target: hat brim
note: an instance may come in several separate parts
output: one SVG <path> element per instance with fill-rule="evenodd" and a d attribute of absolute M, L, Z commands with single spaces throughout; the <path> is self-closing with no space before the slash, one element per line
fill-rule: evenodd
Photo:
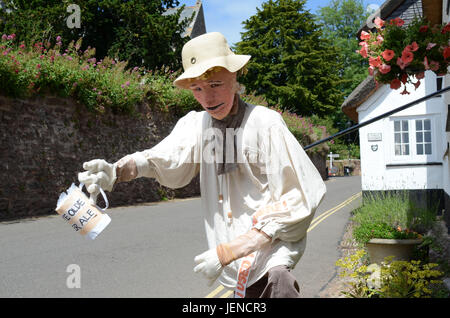
<path fill-rule="evenodd" d="M 192 66 L 176 79 L 173 83 L 176 87 L 185 89 L 189 88 L 190 83 L 189 79 L 197 78 L 207 71 L 213 67 L 222 67 L 233 73 L 236 72 L 246 65 L 251 57 L 250 55 L 240 55 L 233 54 L 225 56 L 217 57 L 198 64 L 199 65 Z"/>

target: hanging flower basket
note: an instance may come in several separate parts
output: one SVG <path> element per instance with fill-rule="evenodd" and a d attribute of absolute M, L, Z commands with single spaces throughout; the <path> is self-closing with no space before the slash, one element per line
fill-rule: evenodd
<path fill-rule="evenodd" d="M 356 51 L 369 61 L 369 74 L 373 76 L 377 83 L 389 84 L 392 89 L 398 89 L 404 86 L 404 89 L 401 94 L 409 94 L 406 88 L 406 83 L 412 83 L 416 90 L 421 83 L 420 80 L 424 78 L 424 74 L 426 70 L 430 70 L 440 76 L 447 74 L 450 61 L 450 23 L 446 25 L 432 25 L 429 21 L 417 18 L 410 22 L 409 26 L 404 26 L 405 22 L 399 18 L 385 21 L 377 17 L 374 22 L 378 32 L 368 32 L 362 31 L 360 38 L 362 40 L 360 43 L 361 49 Z"/>

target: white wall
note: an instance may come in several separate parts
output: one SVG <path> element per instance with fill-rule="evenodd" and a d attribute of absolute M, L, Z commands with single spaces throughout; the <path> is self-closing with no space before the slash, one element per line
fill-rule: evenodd
<path fill-rule="evenodd" d="M 406 166 L 386 167 L 386 164 L 404 164 L 413 162 L 398 162 L 393 154 L 393 135 L 391 118 L 401 118 L 408 119 L 426 115 L 434 116 L 436 130 L 432 138 L 434 145 L 432 162 L 442 162 L 442 158 L 447 142 L 444 134 L 446 117 L 442 116 L 447 107 L 442 97 L 426 101 L 371 124 L 360 129 L 361 170 L 362 178 L 362 190 L 423 189 L 442 189 L 444 182 L 448 187 L 448 173 L 442 173 L 448 170 L 448 164 L 433 166 Z M 404 105 L 436 90 L 436 77 L 433 72 L 428 71 L 422 83 L 416 91 L 413 85 L 408 86 L 409 95 L 401 95 L 402 89 L 396 90 L 390 89 L 389 85 L 383 85 L 364 103 L 357 110 L 360 123 Z M 368 141 L 368 134 L 381 134 L 381 141 Z M 377 146 L 377 150 L 373 151 L 371 146 Z"/>
<path fill-rule="evenodd" d="M 443 169 L 444 173 L 443 180 L 443 187 L 445 192 L 450 195 L 450 153 L 443 161 Z M 450 15 L 446 15 L 447 0 L 442 0 L 443 3 L 442 8 L 443 12 L 442 13 L 442 22 L 445 24 L 450 22 Z M 446 106 L 445 115 L 445 119 L 447 117 L 448 107 L 447 105 L 450 105 L 450 92 L 446 92 L 444 97 L 444 101 Z M 444 78 L 443 88 L 449 86 L 450 86 L 450 75 L 446 75 Z M 446 132 L 447 142 L 450 143 L 450 132 Z"/>

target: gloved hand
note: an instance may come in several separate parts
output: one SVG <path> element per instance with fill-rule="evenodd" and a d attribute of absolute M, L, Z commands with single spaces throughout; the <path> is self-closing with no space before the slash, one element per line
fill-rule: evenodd
<path fill-rule="evenodd" d="M 115 182 L 117 178 L 116 173 L 116 164 L 112 164 L 102 159 L 95 159 L 90 161 L 83 163 L 83 168 L 88 171 L 78 173 L 78 179 L 80 183 L 84 183 L 88 192 L 91 194 L 90 199 L 92 203 L 96 203 L 97 197 L 100 191 L 100 187 L 104 190 L 108 191 L 112 191 Z"/>
<path fill-rule="evenodd" d="M 208 281 L 207 286 L 211 286 L 214 282 L 220 275 L 223 269 L 222 265 L 220 262 L 215 248 L 207 251 L 199 255 L 194 258 L 195 263 L 198 264 L 194 269 L 194 273 L 201 273 Z"/>

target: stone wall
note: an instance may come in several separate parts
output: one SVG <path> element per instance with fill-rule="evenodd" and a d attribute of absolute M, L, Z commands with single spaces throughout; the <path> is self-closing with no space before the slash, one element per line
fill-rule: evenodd
<path fill-rule="evenodd" d="M 146 105 L 141 105 L 137 115 L 133 117 L 122 115 L 107 114 L 99 115 L 88 113 L 83 106 L 70 99 L 48 96 L 25 100 L 0 97 L 0 220 L 54 214 L 59 194 L 64 191 L 73 183 L 78 184 L 77 174 L 81 171 L 83 162 L 98 158 L 113 162 L 126 155 L 152 147 L 169 134 L 178 119 L 169 114 L 152 110 Z M 169 189 L 158 184 L 154 179 L 140 178 L 127 183 L 117 184 L 112 193 L 107 193 L 110 207 L 157 201 L 167 198 L 180 198 L 200 195 L 199 181 L 197 176 L 188 186 L 180 189 Z M 317 155 L 311 158 L 325 180 L 326 176 L 325 159 Z M 98 205 L 105 206 L 100 195 Z"/>
<path fill-rule="evenodd" d="M 49 96 L 25 100 L 11 99 L 0 97 L 0 220 L 57 213 L 54 210 L 60 193 L 67 189 L 73 182 L 78 184 L 77 173 L 83 171 L 82 163 L 91 159 L 100 158 L 113 162 L 128 154 L 150 148 L 172 131 L 176 119 L 168 114 L 152 111 L 146 106 L 142 104 L 138 117 L 111 114 L 99 115 L 88 113 L 83 106 L 69 99 L 59 98 Z M 199 195 L 198 177 L 189 185 L 181 189 L 173 190 L 160 186 L 154 179 L 140 178 L 127 183 L 118 184 L 108 198 L 111 207 L 136 203 L 156 201 L 167 198 Z M 103 206 L 103 199 L 99 199 L 98 205 Z"/>

